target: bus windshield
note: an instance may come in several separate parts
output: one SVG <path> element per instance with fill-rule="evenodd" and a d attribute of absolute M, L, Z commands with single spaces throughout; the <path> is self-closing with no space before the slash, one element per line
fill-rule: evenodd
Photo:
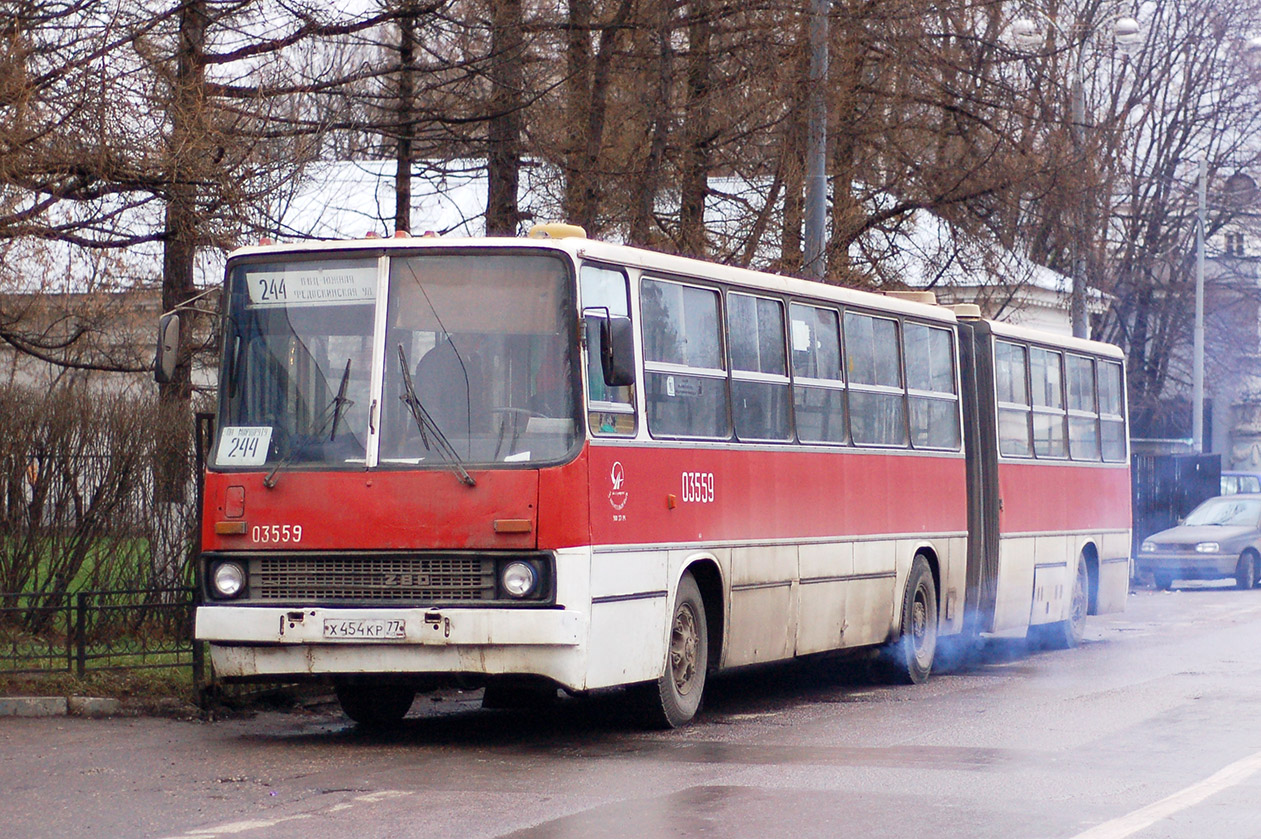
<path fill-rule="evenodd" d="M 367 258 L 237 265 L 229 277 L 228 325 L 221 379 L 222 416 L 219 441 L 215 454 L 215 465 L 249 467 L 281 464 L 344 463 L 363 465 L 366 461 L 374 315 L 377 292 L 377 259 Z"/>
<path fill-rule="evenodd" d="M 417 254 L 391 259 L 386 341 L 380 460 L 382 464 L 440 463 L 455 456 L 471 464 L 554 461 L 568 453 L 576 439 L 574 380 L 571 363 L 572 319 L 563 316 L 573 310 L 565 264 L 549 255 L 485 252 L 477 254 Z M 407 397 L 414 396 L 418 411 L 409 410 Z M 406 393 L 408 377 L 415 393 Z"/>
<path fill-rule="evenodd" d="M 227 329 L 223 365 L 221 430 L 214 457 L 215 466 L 277 469 L 300 466 L 453 468 L 559 460 L 573 449 L 577 435 L 572 356 L 572 305 L 569 277 L 564 261 L 546 254 L 484 253 L 413 253 L 390 257 L 387 300 L 378 301 L 380 256 L 239 264 L 230 269 Z M 374 377 L 383 377 L 380 405 L 374 410 Z"/>

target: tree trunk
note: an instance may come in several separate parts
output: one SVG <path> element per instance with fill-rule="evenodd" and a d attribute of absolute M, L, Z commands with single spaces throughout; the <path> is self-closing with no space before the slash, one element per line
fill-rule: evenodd
<path fill-rule="evenodd" d="M 671 39 L 673 31 L 672 15 L 668 5 L 664 4 L 655 11 L 659 16 L 656 22 L 654 40 L 656 51 L 656 71 L 655 88 L 652 94 L 653 112 L 650 144 L 641 175 L 634 188 L 629 243 L 639 245 L 650 245 L 652 240 L 651 228 L 655 214 L 655 201 L 660 190 L 661 172 L 669 137 L 669 126 L 671 122 L 674 55 Z"/>
<path fill-rule="evenodd" d="M 167 190 L 165 213 L 162 304 L 164 311 L 172 311 L 194 296 L 193 265 L 198 238 L 197 183 L 196 171 L 205 134 L 204 48 L 207 23 L 207 0 L 189 0 L 181 7 L 175 78 L 169 110 L 171 121 L 171 136 L 168 149 Z M 192 317 L 184 316 L 181 320 L 177 362 L 173 377 L 158 389 L 163 404 L 182 404 L 185 414 L 192 394 L 191 377 Z"/>
<path fill-rule="evenodd" d="M 710 49 L 712 26 L 710 15 L 710 0 L 696 0 L 690 9 L 685 143 L 681 163 L 681 177 L 679 248 L 684 255 L 703 258 L 708 250 L 704 216 L 705 200 L 708 193 L 708 179 L 710 162 L 711 106 L 709 99 L 712 68 Z"/>
<path fill-rule="evenodd" d="M 486 214 L 486 231 L 488 235 L 512 236 L 517 234 L 522 218 L 518 204 L 521 152 L 524 47 L 522 37 L 523 17 L 521 0 L 492 0 L 491 68 L 490 75 L 493 90 L 491 100 L 492 112 L 488 127 L 488 202 Z"/>
<path fill-rule="evenodd" d="M 590 109 L 591 71 L 592 61 L 590 39 L 592 0 L 570 0 L 568 5 L 565 96 L 566 102 L 565 116 L 566 130 L 564 157 L 564 189 L 563 208 L 567 221 L 578 223 L 589 215 L 586 200 L 590 190 L 587 180 L 591 175 L 583 165 L 588 144 L 587 135 L 589 123 L 586 117 Z"/>
<path fill-rule="evenodd" d="M 398 20 L 399 34 L 399 58 L 397 90 L 395 108 L 397 138 L 395 152 L 395 231 L 411 232 L 410 212 L 411 204 L 411 167 L 416 126 L 414 110 L 416 29 L 418 13 L 413 4 L 408 1 Z"/>
<path fill-rule="evenodd" d="M 781 254 L 778 269 L 782 274 L 797 275 L 803 270 L 803 252 L 802 248 L 804 217 L 804 158 L 806 129 L 805 120 L 805 110 L 799 102 L 789 114 L 785 122 L 782 148 L 784 184 L 784 206 L 780 239 Z"/>

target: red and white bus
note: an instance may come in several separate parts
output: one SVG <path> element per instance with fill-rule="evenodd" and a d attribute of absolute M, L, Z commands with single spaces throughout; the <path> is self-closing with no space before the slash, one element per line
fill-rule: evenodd
<path fill-rule="evenodd" d="M 1122 356 L 1115 347 L 982 320 L 970 312 L 592 241 L 551 227 L 552 236 L 526 239 L 396 239 L 250 247 L 234 252 L 227 264 L 218 429 L 206 472 L 198 638 L 209 643 L 216 678 L 227 680 L 329 679 L 352 719 L 379 724 L 403 717 L 417 689 L 445 678 L 481 683 L 502 699 L 537 684 L 577 692 L 628 684 L 654 723 L 675 727 L 695 715 L 709 671 L 846 648 L 876 647 L 900 680 L 918 682 L 930 673 L 938 639 L 1037 634 L 1064 647 L 1078 642 L 1086 615 L 1122 609 L 1128 588 L 1129 478 Z"/>

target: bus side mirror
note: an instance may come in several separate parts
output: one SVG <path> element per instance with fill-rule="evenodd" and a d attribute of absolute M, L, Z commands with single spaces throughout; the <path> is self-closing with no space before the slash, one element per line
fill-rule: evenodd
<path fill-rule="evenodd" d="M 628 386 L 635 384 L 634 355 L 634 336 L 630 318 L 622 316 L 603 318 L 600 325 L 600 354 L 604 381 L 607 386 L 614 387 Z"/>
<path fill-rule="evenodd" d="M 156 382 L 160 384 L 169 383 L 173 378 L 177 363 L 180 329 L 180 319 L 177 313 L 171 312 L 164 315 L 160 318 L 154 372 Z"/>

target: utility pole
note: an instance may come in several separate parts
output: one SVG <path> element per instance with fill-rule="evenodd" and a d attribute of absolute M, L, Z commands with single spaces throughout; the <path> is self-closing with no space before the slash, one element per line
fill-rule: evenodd
<path fill-rule="evenodd" d="M 826 87 L 828 71 L 828 13 L 830 0 L 812 0 L 809 39 L 811 49 L 808 76 L 808 127 L 804 219 L 805 257 L 805 273 L 808 278 L 822 280 L 826 273 L 824 249 L 827 188 L 826 169 L 827 121 Z"/>
<path fill-rule="evenodd" d="M 1087 224 L 1092 215 L 1088 210 L 1092 200 L 1091 190 L 1082 190 L 1076 228 L 1076 252 L 1073 259 L 1073 271 L 1070 301 L 1070 318 L 1073 337 L 1089 338 L 1086 244 L 1089 234 Z M 1084 44 L 1077 49 L 1077 59 L 1071 86 L 1071 114 L 1072 124 L 1070 130 L 1074 151 L 1080 155 L 1083 145 L 1083 134 L 1085 122 L 1084 90 L 1082 76 L 1082 57 L 1084 50 Z"/>
<path fill-rule="evenodd" d="M 1199 161 L 1197 196 L 1195 299 L 1193 342 L 1193 375 L 1192 422 L 1193 451 L 1198 454 L 1204 453 L 1204 431 L 1203 426 L 1204 404 L 1204 295 L 1205 273 L 1205 242 L 1207 179 L 1207 157 L 1201 157 Z"/>

